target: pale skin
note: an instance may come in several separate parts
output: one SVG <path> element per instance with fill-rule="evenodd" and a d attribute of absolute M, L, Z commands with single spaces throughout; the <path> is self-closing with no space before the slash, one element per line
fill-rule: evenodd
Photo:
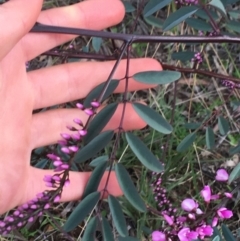
<path fill-rule="evenodd" d="M 1 31 L 0 52 L 0 113 L 1 141 L 0 168 L 0 214 L 28 201 L 35 197 L 39 193 L 47 189 L 43 181 L 44 175 L 54 173 L 50 170 L 41 170 L 30 166 L 31 151 L 35 148 L 55 143 L 60 139 L 60 133 L 68 133 L 65 125 L 73 125 L 73 119 L 78 118 L 86 122 L 87 116 L 78 109 L 60 109 L 32 115 L 32 111 L 39 108 L 46 107 L 85 97 L 92 88 L 106 80 L 113 66 L 114 61 L 102 62 L 83 62 L 66 64 L 45 68 L 27 73 L 25 63 L 45 51 L 70 40 L 75 37 L 65 35 L 28 33 L 36 21 L 46 24 L 100 30 L 117 24 L 124 18 L 124 9 L 122 3 L 118 0 L 90 0 L 66 7 L 48 10 L 41 12 L 42 0 L 12 0 L 0 6 L 0 27 Z M 80 199 L 91 172 L 70 172 L 70 186 L 64 188 L 61 201 L 67 201 Z M 161 70 L 161 65 L 154 59 L 133 59 L 130 65 L 130 75 L 141 71 L 152 70 Z M 145 125 L 128 103 L 126 110 L 127 121 L 125 121 L 123 126 L 125 130 L 142 129 Z M 110 177 L 108 188 L 109 193 L 116 196 L 123 195 L 119 186 L 114 171 Z M 122 111 L 121 104 L 104 130 L 113 129 L 118 127 Z M 125 76 L 126 61 L 122 61 L 114 76 L 115 80 Z M 152 87 L 148 85 L 138 83 L 130 79 L 129 91 L 137 90 Z M 99 190 L 102 190 L 108 173 L 106 172 L 99 186 Z M 121 92 L 125 89 L 123 80 L 115 92 Z"/>

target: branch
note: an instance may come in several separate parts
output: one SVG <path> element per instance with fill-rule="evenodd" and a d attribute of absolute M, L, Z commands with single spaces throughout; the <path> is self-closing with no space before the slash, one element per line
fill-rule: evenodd
<path fill-rule="evenodd" d="M 51 33 L 66 34 L 79 35 L 93 37 L 99 37 L 104 38 L 121 40 L 125 42 L 130 42 L 134 43 L 141 42 L 148 42 L 155 43 L 159 42 L 172 43 L 209 43 L 207 42 L 216 43 L 240 43 L 240 37 L 226 36 L 227 35 L 210 37 L 208 36 L 194 36 L 190 35 L 178 36 L 150 36 L 138 35 L 128 34 L 114 33 L 101 31 L 81 29 L 75 28 L 61 27 L 57 26 L 45 25 L 38 23 L 37 22 L 29 32 Z"/>

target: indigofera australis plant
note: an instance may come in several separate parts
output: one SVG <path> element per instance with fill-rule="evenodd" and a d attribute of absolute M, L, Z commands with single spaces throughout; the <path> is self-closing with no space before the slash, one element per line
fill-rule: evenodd
<path fill-rule="evenodd" d="M 92 58 L 104 60 L 115 59 L 115 64 L 105 83 L 98 86 L 90 92 L 82 104 L 77 102 L 76 107 L 82 110 L 89 116 L 85 125 L 77 118 L 73 120 L 80 128 L 68 126 L 73 134 L 60 133 L 62 138 L 58 143 L 60 150 L 53 151 L 46 155 L 55 169 L 55 174 L 51 176 L 45 176 L 43 181 L 54 190 L 37 194 L 36 198 L 12 211 L 0 223 L 0 232 L 4 235 L 27 224 L 32 222 L 55 204 L 59 202 L 63 188 L 67 188 L 69 181 L 69 170 L 88 160 L 93 160 L 95 168 L 85 189 L 82 200 L 71 213 L 61 231 L 68 232 L 74 229 L 86 219 L 91 212 L 93 216 L 87 224 L 82 240 L 94 240 L 98 224 L 100 223 L 102 234 L 105 241 L 120 240 L 139 240 L 129 236 L 125 218 L 120 204 L 117 198 L 109 195 L 108 202 L 114 225 L 119 235 L 114 237 L 109 222 L 101 213 L 103 202 L 101 197 L 107 189 L 108 179 L 102 193 L 96 190 L 105 170 L 115 170 L 120 185 L 127 200 L 140 212 L 149 211 L 160 217 L 167 226 L 157 228 L 152 234 L 152 241 L 178 240 L 183 241 L 202 240 L 213 235 L 213 228 L 221 221 L 232 217 L 233 213 L 221 203 L 222 199 L 231 199 L 234 194 L 227 192 L 220 194 L 212 195 L 210 186 L 205 184 L 199 196 L 206 204 L 204 209 L 200 207 L 197 200 L 187 197 L 181 203 L 182 213 L 169 200 L 165 190 L 162 186 L 162 177 L 167 160 L 164 160 L 167 153 L 163 152 L 162 158 L 164 164 L 152 153 L 139 137 L 129 132 L 124 133 L 122 125 L 124 120 L 126 103 L 130 101 L 128 97 L 128 82 L 130 77 L 143 83 L 163 85 L 168 84 L 175 85 L 173 94 L 176 102 L 176 85 L 181 76 L 181 73 L 203 75 L 212 77 L 220 81 L 221 86 L 227 86 L 232 91 L 239 86 L 239 79 L 234 77 L 204 70 L 199 67 L 205 62 L 204 51 L 209 43 L 240 43 L 240 37 L 235 34 L 240 32 L 238 18 L 230 8 L 234 1 L 227 1 L 214 0 L 210 2 L 188 1 L 163 1 L 149 0 L 144 7 L 137 12 L 137 17 L 142 17 L 148 23 L 159 28 L 164 33 L 180 25 L 190 29 L 193 35 L 172 35 L 148 36 L 97 31 L 45 25 L 37 22 L 30 32 L 68 34 L 91 37 L 95 37 L 95 41 L 105 39 L 118 40 L 122 41 L 122 46 L 111 56 L 86 52 L 59 50 L 51 50 L 44 54 L 61 57 L 65 61 L 69 58 Z M 164 71 L 148 71 L 129 76 L 129 68 L 131 49 L 132 44 L 141 42 L 154 43 L 182 43 L 186 45 L 191 44 L 190 51 L 179 50 L 172 57 L 177 60 L 190 62 L 191 67 L 185 68 L 163 64 Z M 158 207 L 154 208 L 145 203 L 140 196 L 124 166 L 116 159 L 116 151 L 123 135 L 127 141 L 132 151 L 144 166 L 154 173 L 156 178 L 153 182 L 153 190 Z M 98 113 L 96 112 L 102 102 L 108 98 L 115 90 L 120 80 L 113 80 L 112 78 L 122 58 L 127 58 L 125 78 L 120 81 L 125 81 L 125 92 L 122 98 L 123 106 L 122 116 L 118 129 L 101 132 L 116 110 L 118 103 L 113 103 L 104 108 Z M 206 145 L 209 150 L 213 149 L 215 145 L 215 139 L 210 120 L 217 119 L 221 136 L 229 132 L 229 123 L 220 112 L 214 112 L 211 117 L 207 118 L 177 145 L 177 151 L 184 152 L 194 143 L 198 130 L 206 130 Z M 157 112 L 151 108 L 140 103 L 132 103 L 133 107 L 142 119 L 152 128 L 160 133 L 168 135 L 165 152 L 173 130 L 175 102 L 172 107 L 172 116 L 170 123 Z M 166 18 L 163 24 L 159 23 L 156 12 L 167 6 L 175 8 Z M 225 170 L 220 169 L 217 173 L 216 180 L 227 181 L 228 175 Z M 97 156 L 111 141 L 111 153 L 107 156 Z M 222 231 L 224 236 L 228 240 L 236 240 L 225 225 Z M 135 8 L 129 2 L 125 2 L 126 12 L 133 12 Z M 240 147 L 236 146 L 232 153 L 239 153 Z M 239 175 L 231 176 L 231 182 Z M 214 201 L 216 206 L 211 205 Z M 92 47 L 96 49 L 96 45 Z"/>

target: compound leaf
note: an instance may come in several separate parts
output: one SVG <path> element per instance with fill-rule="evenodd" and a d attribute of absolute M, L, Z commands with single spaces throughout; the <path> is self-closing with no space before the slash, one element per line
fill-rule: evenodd
<path fill-rule="evenodd" d="M 191 61 L 192 59 L 193 57 L 194 59 L 195 52 L 189 51 L 183 51 L 181 52 L 176 52 L 172 53 L 172 59 L 183 61 Z"/>
<path fill-rule="evenodd" d="M 240 152 L 240 144 L 238 144 L 238 145 L 232 148 L 230 148 L 229 153 L 231 155 L 232 155 L 236 154 Z"/>
<path fill-rule="evenodd" d="M 101 47 L 102 42 L 102 38 L 97 37 L 93 37 L 92 40 L 92 44 L 93 48 L 96 52 L 100 52 L 99 51 Z"/>
<path fill-rule="evenodd" d="M 211 0 L 213 1 L 209 2 L 209 6 L 210 5 L 216 8 L 222 12 L 220 13 L 222 13 L 226 16 L 227 15 L 226 10 L 222 2 L 220 1 L 222 0 Z"/>
<path fill-rule="evenodd" d="M 89 166 L 94 167 L 95 167 L 103 163 L 104 163 L 109 160 L 109 158 L 106 154 L 105 156 L 101 156 L 96 158 L 90 162 Z"/>
<path fill-rule="evenodd" d="M 169 134 L 171 133 L 173 129 L 171 125 L 161 116 L 155 111 L 149 107 L 140 103 L 133 103 L 133 106 L 135 110 L 142 119 L 150 126 L 154 129 L 164 134 Z"/>
<path fill-rule="evenodd" d="M 131 3 L 125 1 L 121 3 L 125 4 L 124 5 L 126 14 L 127 13 L 134 12 L 136 9 Z"/>
<path fill-rule="evenodd" d="M 212 31 L 212 28 L 210 24 L 200 19 L 194 18 L 189 18 L 184 21 L 191 27 L 197 30 L 206 31 Z"/>
<path fill-rule="evenodd" d="M 165 21 L 163 25 L 163 30 L 165 31 L 169 30 L 185 20 L 189 17 L 193 15 L 198 9 L 198 7 L 196 6 L 185 6 L 187 7 L 182 7 L 176 11 L 170 14 L 168 18 Z"/>
<path fill-rule="evenodd" d="M 44 169 L 48 162 L 48 159 L 40 159 L 40 162 L 39 160 L 35 166 L 37 168 Z"/>
<path fill-rule="evenodd" d="M 187 150 L 193 143 L 194 142 L 196 137 L 196 133 L 194 133 L 196 132 L 192 133 L 186 136 L 181 142 L 178 146 L 177 149 L 178 152 L 183 152 Z"/>
<path fill-rule="evenodd" d="M 155 27 L 162 28 L 163 22 L 163 20 L 159 18 L 152 16 L 148 16 L 150 17 L 144 17 L 144 20 L 149 24 Z"/>
<path fill-rule="evenodd" d="M 185 123 L 184 126 L 185 128 L 194 130 L 199 128 L 199 126 L 200 128 L 202 124 L 198 122 L 193 122 L 189 123 Z"/>
<path fill-rule="evenodd" d="M 90 123 L 89 127 L 88 128 L 88 132 L 86 136 L 84 138 L 84 142 L 87 143 L 90 141 L 100 133 L 112 117 L 114 114 L 118 105 L 117 103 L 111 103 L 102 109 L 94 118 Z"/>
<path fill-rule="evenodd" d="M 225 240 L 230 241 L 236 241 L 236 240 L 231 232 L 228 227 L 224 224 L 222 224 L 221 228 L 222 226 L 222 232 L 225 239 Z"/>
<path fill-rule="evenodd" d="M 215 144 L 215 140 L 214 133 L 212 129 L 213 128 L 207 127 L 206 132 L 206 144 L 208 149 L 212 149 L 213 148 Z"/>
<path fill-rule="evenodd" d="M 229 176 L 228 183 L 231 184 L 231 182 L 240 177 L 240 163 L 238 163 L 234 168 Z"/>
<path fill-rule="evenodd" d="M 226 27 L 231 31 L 236 31 L 234 32 L 240 33 L 240 28 L 239 21 L 230 20 L 230 22 L 229 20 L 226 24 Z"/>
<path fill-rule="evenodd" d="M 110 209 L 112 215 L 113 221 L 117 230 L 120 235 L 124 237 L 128 235 L 128 229 L 127 231 L 126 221 L 123 214 L 121 206 L 118 201 L 114 196 L 110 195 L 108 197 L 108 201 Z"/>
<path fill-rule="evenodd" d="M 131 133 L 130 132 L 126 132 L 125 135 L 128 143 L 130 147 L 134 153 L 144 166 L 145 166 L 152 171 L 157 172 L 162 172 L 164 168 L 160 162 L 147 147 L 140 139 Z"/>
<path fill-rule="evenodd" d="M 68 218 L 64 226 L 63 225 L 63 230 L 66 232 L 68 232 L 72 230 L 82 222 L 85 218 L 93 209 L 97 203 L 100 197 L 100 192 L 96 192 L 92 193 L 82 200 L 73 211 L 69 217 Z"/>
<path fill-rule="evenodd" d="M 120 186 L 125 196 L 128 200 L 135 208 L 141 212 L 146 212 L 146 207 L 143 201 L 139 195 L 128 173 L 122 164 L 119 163 L 115 165 L 115 167 L 116 175 Z"/>
<path fill-rule="evenodd" d="M 98 186 L 106 169 L 108 162 L 104 162 L 100 164 L 93 170 L 93 171 L 88 181 L 83 194 L 83 198 L 90 194 L 91 193 L 97 191 Z"/>
<path fill-rule="evenodd" d="M 82 240 L 83 241 L 88 241 L 93 240 L 95 239 L 95 235 L 97 224 L 97 217 L 93 217 L 87 224 L 86 228 L 84 232 L 84 234 Z"/>
<path fill-rule="evenodd" d="M 226 135 L 228 133 L 229 129 L 229 124 L 227 120 L 223 117 L 222 116 L 218 116 L 218 124 L 219 130 L 221 135 Z"/>
<path fill-rule="evenodd" d="M 104 86 L 106 82 L 103 82 L 97 86 L 92 90 L 89 93 L 86 97 L 83 104 L 85 108 L 87 108 L 91 107 L 91 102 L 99 97 L 101 93 L 103 90 Z M 111 80 L 111 81 L 106 91 L 103 96 L 103 100 L 102 101 L 106 100 L 114 91 L 117 87 L 119 83 L 119 80 Z"/>
<path fill-rule="evenodd" d="M 134 237 L 129 236 L 127 237 L 123 237 L 119 236 L 118 239 L 118 241 L 138 241 L 140 240 Z"/>
<path fill-rule="evenodd" d="M 106 218 L 102 216 L 102 229 L 103 233 L 104 241 L 114 241 L 114 237 L 112 231 L 112 230 Z"/>
<path fill-rule="evenodd" d="M 146 5 L 144 8 L 143 13 L 144 17 L 147 17 L 151 15 L 164 7 L 170 3 L 171 3 L 172 0 L 150 0 Z"/>
<path fill-rule="evenodd" d="M 134 74 L 133 77 L 136 81 L 143 83 L 152 84 L 168 84 L 173 82 L 177 80 L 181 77 L 181 72 L 171 71 L 165 70 L 167 71 L 145 71 Z"/>
<path fill-rule="evenodd" d="M 88 144 L 78 151 L 76 155 L 74 156 L 73 161 L 77 163 L 81 163 L 87 160 L 95 155 L 105 147 L 111 140 L 115 132 L 110 130 L 108 131 L 103 132 L 96 137 L 88 143 Z"/>

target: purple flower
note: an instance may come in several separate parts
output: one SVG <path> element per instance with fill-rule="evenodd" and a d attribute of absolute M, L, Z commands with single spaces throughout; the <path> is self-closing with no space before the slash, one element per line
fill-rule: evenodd
<path fill-rule="evenodd" d="M 75 152 L 77 152 L 79 148 L 76 146 L 70 146 L 68 147 L 70 151 Z"/>
<path fill-rule="evenodd" d="M 62 133 L 59 135 L 61 135 L 63 139 L 68 140 L 72 137 L 68 134 L 66 133 Z"/>
<path fill-rule="evenodd" d="M 85 130 L 79 130 L 80 137 L 81 136 L 85 136 L 87 133 L 87 131 Z"/>
<path fill-rule="evenodd" d="M 152 241 L 166 241 L 166 235 L 162 232 L 158 231 L 154 231 L 152 234 Z"/>
<path fill-rule="evenodd" d="M 77 124 L 81 126 L 83 125 L 82 121 L 80 119 L 76 118 L 73 120 L 76 124 Z"/>
<path fill-rule="evenodd" d="M 203 198 L 205 202 L 209 203 L 211 199 L 211 191 L 210 186 L 206 185 L 208 186 L 206 186 L 202 189 L 200 193 L 201 193 L 201 195 Z"/>
<path fill-rule="evenodd" d="M 92 101 L 94 102 L 91 102 L 91 106 L 95 107 L 99 107 L 100 105 L 100 103 L 96 101 Z"/>
<path fill-rule="evenodd" d="M 184 211 L 190 212 L 197 208 L 198 206 L 198 204 L 192 199 L 186 199 L 182 201 L 181 206 Z"/>
<path fill-rule="evenodd" d="M 77 102 L 76 107 L 82 110 L 84 107 L 81 103 L 78 103 Z"/>
<path fill-rule="evenodd" d="M 224 195 L 228 198 L 232 198 L 233 194 L 232 196 L 232 193 L 225 192 Z"/>
<path fill-rule="evenodd" d="M 60 201 L 61 197 L 62 196 L 58 195 L 54 198 L 53 202 L 56 203 Z"/>
<path fill-rule="evenodd" d="M 212 227 L 216 227 L 218 222 L 218 218 L 216 217 L 214 217 L 212 221 Z"/>
<path fill-rule="evenodd" d="M 198 234 L 199 234 L 201 239 L 204 239 L 205 236 L 210 236 L 208 237 L 212 236 L 213 232 L 213 228 L 209 225 L 204 225 L 202 226 L 197 228 L 196 230 Z"/>
<path fill-rule="evenodd" d="M 94 113 L 92 109 L 85 109 L 84 112 L 88 115 L 90 116 L 94 114 L 92 113 Z"/>
<path fill-rule="evenodd" d="M 163 216 L 166 221 L 169 225 L 172 225 L 174 223 L 173 219 L 169 216 L 165 214 Z"/>
<path fill-rule="evenodd" d="M 228 208 L 223 207 L 217 210 L 217 212 L 218 216 L 223 219 L 228 219 L 232 217 L 233 215 L 232 211 L 227 209 Z"/>
<path fill-rule="evenodd" d="M 198 233 L 194 231 L 190 231 L 190 229 L 185 227 L 186 228 L 182 228 L 178 233 L 178 236 L 180 241 L 190 241 L 194 240 L 198 238 Z"/>
<path fill-rule="evenodd" d="M 226 170 L 224 169 L 219 169 L 217 172 L 217 174 L 215 178 L 217 181 L 222 181 L 225 182 L 223 181 L 228 181 L 229 176 Z"/>
<path fill-rule="evenodd" d="M 65 146 L 61 148 L 61 150 L 63 153 L 70 154 L 71 151 L 70 151 L 68 147 Z"/>

